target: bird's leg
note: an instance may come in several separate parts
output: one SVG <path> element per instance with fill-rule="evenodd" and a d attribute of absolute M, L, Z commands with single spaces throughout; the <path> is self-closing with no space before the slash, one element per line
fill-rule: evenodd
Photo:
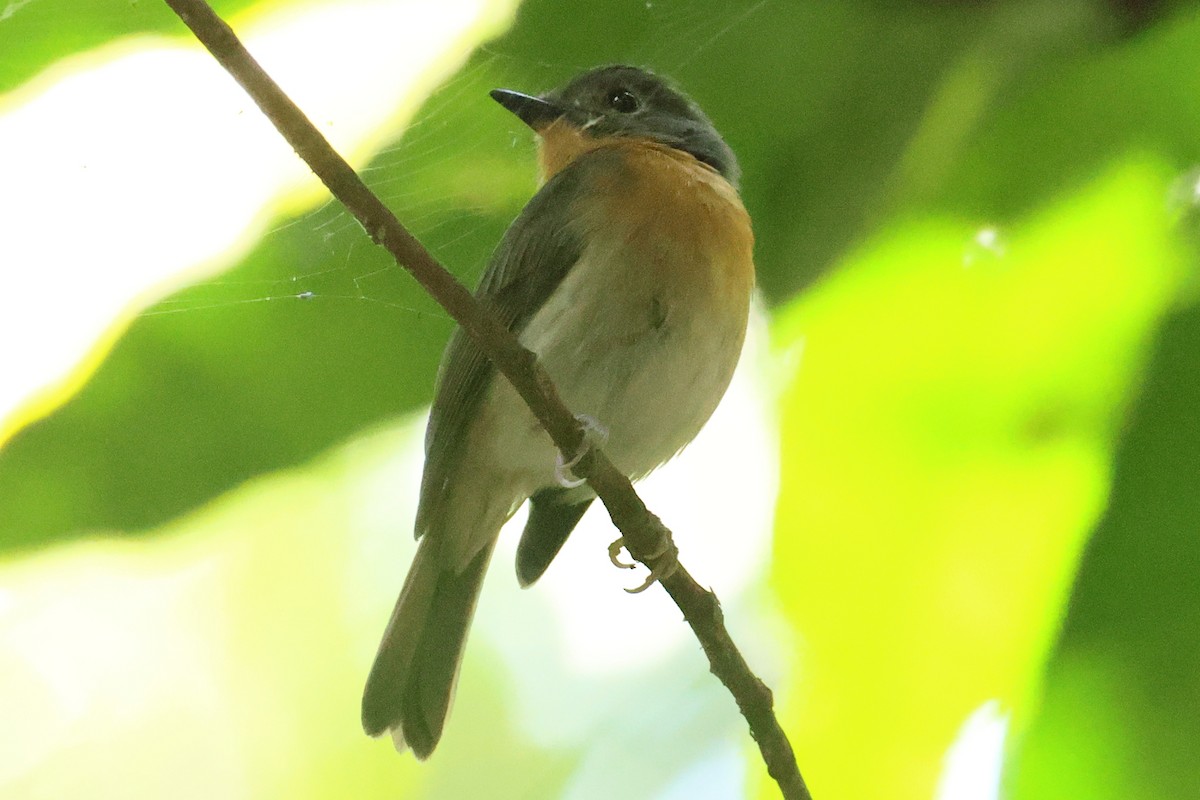
<path fill-rule="evenodd" d="M 609 432 L 599 421 L 589 415 L 577 414 L 575 418 L 583 428 L 583 438 L 575 454 L 567 462 L 560 451 L 556 457 L 555 477 L 557 483 L 564 488 L 575 488 L 585 483 L 584 479 L 574 477 L 571 471 L 591 449 L 604 446 L 608 440 Z M 639 555 L 638 560 L 650 566 L 650 573 L 640 586 L 625 591 L 632 593 L 641 593 L 660 580 L 669 577 L 678 567 L 678 551 L 667 529 L 655 518 L 655 545 L 652 551 Z M 607 554 L 614 566 L 624 569 L 635 569 L 636 563 L 621 561 L 620 551 L 627 548 L 623 536 L 609 545 Z"/>
<path fill-rule="evenodd" d="M 555 478 L 557 483 L 564 488 L 576 488 L 584 483 L 585 479 L 573 477 L 571 471 L 592 448 L 601 448 L 607 443 L 609 432 L 599 421 L 589 415 L 577 414 L 575 418 L 583 428 L 583 438 L 576 452 L 569 461 L 564 461 L 561 451 L 556 456 Z"/>

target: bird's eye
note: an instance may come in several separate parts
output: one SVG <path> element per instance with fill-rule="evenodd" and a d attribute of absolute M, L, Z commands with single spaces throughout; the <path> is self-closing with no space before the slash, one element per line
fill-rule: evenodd
<path fill-rule="evenodd" d="M 609 93 L 608 100 L 609 106 L 618 112 L 623 113 L 633 113 L 639 109 L 640 103 L 637 97 L 627 89 L 619 88 Z"/>

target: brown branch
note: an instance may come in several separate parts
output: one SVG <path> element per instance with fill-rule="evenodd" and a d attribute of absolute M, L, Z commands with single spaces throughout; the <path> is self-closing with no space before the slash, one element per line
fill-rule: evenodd
<path fill-rule="evenodd" d="M 249 94 L 302 159 L 361 224 L 373 241 L 387 249 L 479 345 L 500 372 L 510 381 L 568 460 L 586 444 L 583 427 L 562 402 L 555 388 L 533 353 L 522 346 L 400 223 L 250 55 L 227 24 L 202 0 L 165 0 L 216 59 Z M 703 647 L 713 672 L 731 692 L 750 728 L 770 774 L 787 800 L 811 800 L 786 736 L 774 715 L 771 691 L 751 671 L 724 626 L 720 604 L 715 594 L 701 587 L 677 561 L 670 531 L 645 507 L 626 476 L 619 472 L 600 450 L 590 449 L 572 471 L 586 480 L 605 505 L 630 554 L 651 569 L 677 564 L 660 581 L 681 611 Z"/>

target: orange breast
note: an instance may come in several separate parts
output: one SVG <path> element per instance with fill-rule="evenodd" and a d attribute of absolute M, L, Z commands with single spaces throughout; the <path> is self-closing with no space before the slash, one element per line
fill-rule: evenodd
<path fill-rule="evenodd" d="M 613 226 L 623 233 L 630 248 L 644 251 L 642 274 L 634 276 L 659 285 L 670 285 L 681 295 L 718 313 L 724 312 L 745 314 L 754 281 L 753 236 L 749 217 L 734 187 L 714 170 L 685 153 L 649 141 L 629 139 L 609 139 L 604 146 L 620 150 L 622 168 L 597 174 L 593 199 L 597 225 Z"/>

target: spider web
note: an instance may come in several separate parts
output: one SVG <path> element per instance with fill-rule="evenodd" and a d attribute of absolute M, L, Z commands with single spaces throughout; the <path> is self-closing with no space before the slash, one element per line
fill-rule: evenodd
<path fill-rule="evenodd" d="M 461 71 L 435 91 L 399 139 L 377 153 L 359 172 L 368 185 L 435 256 L 469 286 L 474 286 L 502 230 L 536 189 L 533 136 L 518 122 L 493 109 L 485 92 L 499 84 L 537 93 L 597 63 L 621 61 L 643 65 L 673 77 L 689 68 L 705 68 L 723 38 L 768 2 L 714 4 L 710 8 L 669 0 L 648 0 L 632 4 L 642 34 L 623 52 L 598 60 L 532 59 L 508 38 L 480 47 Z M 452 324 L 390 257 L 369 242 L 358 223 L 332 197 L 309 211 L 279 222 L 266 232 L 249 257 L 220 276 L 190 285 L 141 314 L 149 318 L 228 312 L 239 307 L 285 306 L 297 313 L 312 305 L 348 305 L 408 319 L 413 335 L 444 337 Z M 522 76 L 503 84 L 506 75 Z"/>

